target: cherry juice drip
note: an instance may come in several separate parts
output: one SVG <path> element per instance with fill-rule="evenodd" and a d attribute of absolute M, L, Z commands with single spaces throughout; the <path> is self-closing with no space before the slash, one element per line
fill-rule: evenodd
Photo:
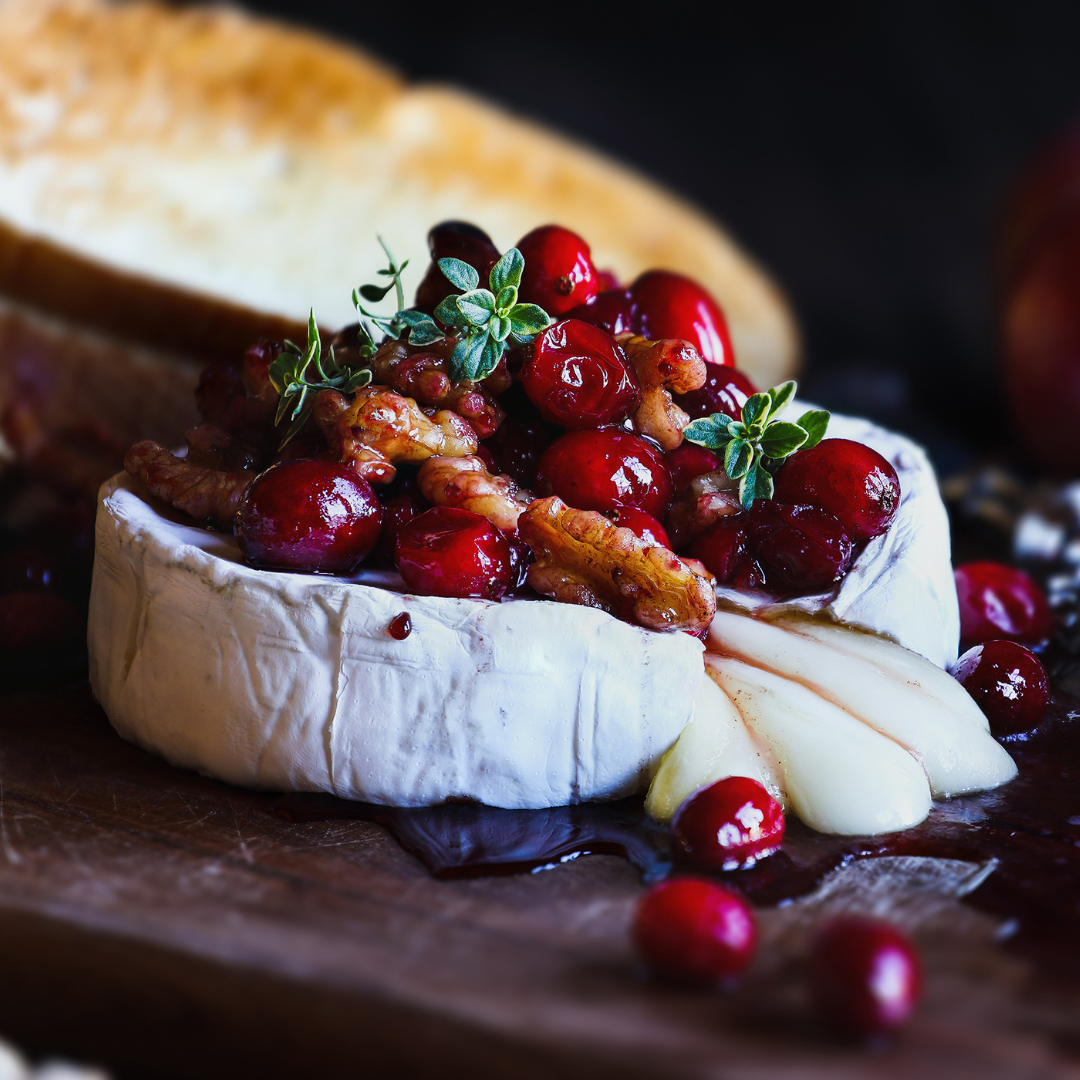
<path fill-rule="evenodd" d="M 916 828 L 879 837 L 836 837 L 816 833 L 790 817 L 783 849 L 750 869 L 722 874 L 723 882 L 742 891 L 756 904 L 770 906 L 807 894 L 831 871 L 856 859 L 890 855 L 926 856 L 961 859 L 993 867 L 986 880 L 963 900 L 1009 922 L 1011 944 L 1047 967 L 1071 975 L 1080 961 L 1080 710 L 1056 703 L 1038 729 L 1024 740 L 1007 743 L 1020 771 L 1017 778 L 1002 788 L 935 804 L 928 819 Z M 403 809 L 350 802 L 323 795 L 285 795 L 274 802 L 274 813 L 292 822 L 349 818 L 378 822 L 440 879 L 541 870 L 587 853 L 619 854 L 629 859 L 650 882 L 673 870 L 666 829 L 647 818 L 640 799 L 530 811 L 452 804 L 423 809 Z"/>

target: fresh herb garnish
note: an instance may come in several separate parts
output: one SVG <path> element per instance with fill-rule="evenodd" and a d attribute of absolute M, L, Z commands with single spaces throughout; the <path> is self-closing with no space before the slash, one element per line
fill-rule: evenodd
<path fill-rule="evenodd" d="M 518 303 L 518 292 L 524 268 L 524 258 L 518 249 L 510 248 L 496 263 L 489 274 L 488 289 L 479 288 L 479 274 L 471 265 L 453 258 L 439 259 L 438 264 L 445 277 L 463 293 L 446 297 L 435 310 L 436 319 L 460 332 L 450 359 L 451 376 L 455 381 L 483 379 L 494 370 L 511 340 L 524 345 L 552 322 L 547 313 L 537 304 Z"/>
<path fill-rule="evenodd" d="M 338 364 L 331 345 L 324 360 L 319 331 L 312 310 L 309 315 L 306 346 L 303 350 L 291 341 L 286 341 L 286 349 L 271 363 L 268 374 L 271 382 L 280 395 L 275 418 L 275 425 L 280 426 L 288 416 L 291 422 L 281 443 L 281 448 L 288 444 L 302 429 L 310 414 L 309 395 L 314 391 L 330 389 L 348 393 L 368 384 L 373 376 L 369 368 Z"/>
<path fill-rule="evenodd" d="M 765 392 L 752 395 L 743 406 L 740 421 L 720 412 L 691 422 L 682 432 L 686 440 L 715 451 L 723 451 L 723 467 L 730 479 L 739 480 L 739 497 L 744 509 L 748 509 L 757 498 L 772 498 L 774 489 L 773 474 L 787 457 L 799 450 L 812 448 L 823 439 L 831 414 L 824 410 L 809 410 L 794 422 L 780 421 L 778 415 L 795 395 L 797 383 L 790 380 Z"/>

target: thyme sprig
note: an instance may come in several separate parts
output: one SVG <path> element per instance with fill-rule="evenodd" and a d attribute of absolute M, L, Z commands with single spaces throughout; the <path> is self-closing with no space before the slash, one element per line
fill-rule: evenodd
<path fill-rule="evenodd" d="M 551 323 L 550 317 L 538 304 L 518 303 L 518 293 L 525 264 L 523 255 L 517 248 L 510 248 L 494 265 L 489 276 L 487 289 L 479 288 L 479 274 L 474 267 L 458 259 L 444 258 L 437 261 L 442 273 L 462 293 L 449 295 L 435 309 L 435 317 L 446 326 L 458 329 L 458 339 L 450 356 L 451 376 L 456 381 L 465 380 L 480 381 L 492 372 L 511 342 L 526 344 Z"/>
<path fill-rule="evenodd" d="M 741 410 L 741 419 L 737 420 L 721 412 L 692 421 L 682 432 L 686 440 L 714 451 L 723 451 L 723 467 L 729 478 L 739 481 L 739 497 L 744 509 L 749 509 L 757 498 L 773 498 L 774 486 L 773 475 L 788 456 L 801 449 L 808 449 L 818 444 L 824 436 L 831 414 L 824 410 L 808 410 L 795 422 L 782 421 L 778 417 L 796 394 L 797 382 L 790 380 L 764 392 L 750 396 Z"/>
<path fill-rule="evenodd" d="M 371 369 L 337 363 L 332 345 L 324 358 L 320 335 L 312 309 L 309 314 L 306 347 L 302 349 L 291 341 L 285 341 L 286 348 L 269 366 L 269 378 L 280 396 L 275 417 L 275 425 L 280 427 L 287 418 L 290 422 L 280 445 L 282 449 L 299 433 L 306 423 L 311 411 L 308 399 L 313 392 L 328 389 L 348 393 L 368 384 L 372 377 Z"/>

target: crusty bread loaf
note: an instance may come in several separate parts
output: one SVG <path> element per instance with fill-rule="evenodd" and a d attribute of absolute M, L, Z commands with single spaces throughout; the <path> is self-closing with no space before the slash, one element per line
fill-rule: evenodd
<path fill-rule="evenodd" d="M 476 220 L 504 248 L 536 225 L 554 220 L 577 230 L 591 242 L 596 262 L 627 280 L 651 265 L 678 269 L 700 279 L 719 297 L 730 319 L 739 366 L 765 386 L 794 371 L 798 340 L 788 309 L 774 286 L 710 219 L 646 181 L 588 150 L 455 90 L 428 86 L 406 88 L 396 75 L 360 52 L 223 7 L 175 10 L 151 3 L 112 4 L 104 0 L 0 0 L 0 294 L 9 305 L 0 313 L 0 339 L 13 333 L 11 319 L 40 329 L 42 315 L 63 320 L 69 344 L 83 326 L 95 329 L 104 341 L 151 346 L 180 366 L 241 348 L 260 332 L 297 334 L 310 306 L 328 329 L 353 320 L 350 292 L 384 263 L 374 235 L 381 231 L 400 258 L 412 259 L 406 285 L 414 288 L 427 260 L 425 232 L 438 219 Z M 145 429 L 136 417 L 119 417 L 119 429 Z M 12 381 L 0 371 L 0 396 Z"/>

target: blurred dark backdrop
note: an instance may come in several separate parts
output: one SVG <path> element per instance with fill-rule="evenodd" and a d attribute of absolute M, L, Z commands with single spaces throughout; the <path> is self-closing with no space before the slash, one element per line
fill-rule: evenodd
<path fill-rule="evenodd" d="M 338 0 L 246 0 L 249 8 L 323 29 L 362 44 L 414 79 L 454 82 L 574 135 L 640 168 L 715 213 L 787 289 L 803 325 L 808 364 L 802 389 L 832 407 L 872 415 L 927 440 L 944 470 L 959 466 L 971 449 L 1001 441 L 987 263 L 996 211 L 1012 177 L 1040 144 L 1080 115 L 1080 4 L 1047 0 L 778 3 L 713 3 L 707 7 L 631 0 L 536 5 L 394 2 L 378 6 Z"/>

